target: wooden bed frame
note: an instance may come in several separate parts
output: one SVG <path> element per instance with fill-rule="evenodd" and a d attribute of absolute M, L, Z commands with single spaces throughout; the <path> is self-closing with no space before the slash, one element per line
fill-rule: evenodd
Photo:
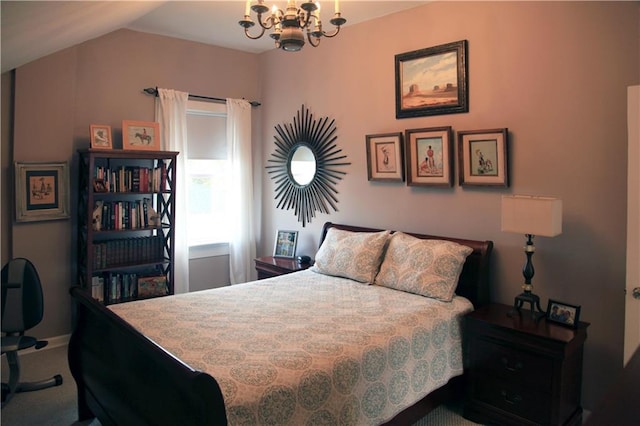
<path fill-rule="evenodd" d="M 140 333 L 110 310 L 95 300 L 84 290 L 74 286 L 70 292 L 75 302 L 75 326 L 69 345 L 68 359 L 71 372 L 77 384 L 79 421 L 97 417 L 104 426 L 129 424 L 170 425 L 187 423 L 202 425 L 223 425 L 227 423 L 222 393 L 216 380 L 208 374 L 194 370 Z M 456 293 L 469 299 L 476 308 L 489 302 L 489 259 L 494 244 L 490 241 L 481 241 L 416 234 L 411 235 L 427 239 L 442 239 L 457 242 L 473 248 L 473 252 L 468 257 L 461 274 Z M 387 424 L 394 425 L 407 425 L 417 421 L 452 395 L 461 395 L 458 390 L 462 382 L 461 375 L 399 414 Z M 358 232 L 372 232 L 380 229 L 327 223 L 322 227 L 321 244 L 330 227 Z"/>

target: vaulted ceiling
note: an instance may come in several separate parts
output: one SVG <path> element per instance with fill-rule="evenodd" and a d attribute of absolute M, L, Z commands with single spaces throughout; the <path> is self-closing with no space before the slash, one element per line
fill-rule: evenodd
<path fill-rule="evenodd" d="M 9 1 L 1 0 L 1 63 L 2 73 L 47 55 L 122 28 L 180 38 L 249 52 L 258 53 L 274 48 L 274 42 L 266 35 L 257 41 L 246 38 L 238 22 L 244 14 L 245 2 L 241 0 L 231 1 Z M 347 26 L 421 5 L 428 1 L 371 1 L 343 0 L 340 4 L 343 17 L 347 19 Z M 328 21 L 333 11 L 333 2 L 323 1 L 323 23 Z M 276 4 L 283 9 L 287 2 L 265 0 L 267 5 Z"/>

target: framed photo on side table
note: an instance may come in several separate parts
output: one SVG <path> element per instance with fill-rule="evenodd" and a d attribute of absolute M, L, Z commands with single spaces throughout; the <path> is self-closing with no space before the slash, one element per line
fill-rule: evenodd
<path fill-rule="evenodd" d="M 278 230 L 276 233 L 273 256 L 275 257 L 294 258 L 296 253 L 297 241 L 298 235 L 298 231 Z"/>
<path fill-rule="evenodd" d="M 68 166 L 67 162 L 39 163 L 15 162 L 14 166 L 15 172 L 15 215 L 16 222 L 26 222 L 52 220 L 66 219 L 70 217 L 69 187 L 69 177 Z"/>
<path fill-rule="evenodd" d="M 90 147 L 94 149 L 112 149 L 113 145 L 112 146 L 111 126 L 105 125 L 100 125 L 90 124 Z"/>
<path fill-rule="evenodd" d="M 549 321 L 561 324 L 569 327 L 576 328 L 579 322 L 580 311 L 581 307 L 549 299 L 546 318 Z"/>
<path fill-rule="evenodd" d="M 486 130 L 464 131 L 458 131 L 459 185 L 494 186 L 509 187 L 508 172 L 508 128 L 503 128 Z"/>
<path fill-rule="evenodd" d="M 403 152 L 403 136 L 401 132 L 395 133 L 366 135 L 367 168 L 369 181 L 396 181 L 400 182 L 404 181 Z"/>
<path fill-rule="evenodd" d="M 451 126 L 406 130 L 405 141 L 405 153 L 407 169 L 407 186 L 452 186 L 453 178 L 453 172 L 452 161 L 453 157 L 452 142 L 452 130 Z"/>
<path fill-rule="evenodd" d="M 124 120 L 122 123 L 123 145 L 123 150 L 147 150 L 156 151 L 160 150 L 160 136 L 159 123 L 155 122 L 134 121 L 130 120 Z"/>
<path fill-rule="evenodd" d="M 403 118 L 469 112 L 468 96 L 467 69 L 467 39 L 446 44 L 396 55 L 395 60 L 396 110 L 396 118 Z"/>

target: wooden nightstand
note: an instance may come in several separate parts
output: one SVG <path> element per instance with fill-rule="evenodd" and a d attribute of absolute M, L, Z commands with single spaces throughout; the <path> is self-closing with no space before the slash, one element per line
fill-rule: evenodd
<path fill-rule="evenodd" d="M 303 264 L 298 263 L 296 259 L 274 257 L 272 256 L 265 257 L 260 257 L 255 259 L 255 267 L 259 280 L 298 271 L 304 270 L 312 266 L 313 262 Z"/>
<path fill-rule="evenodd" d="M 507 305 L 493 304 L 478 309 L 465 317 L 465 365 L 467 372 L 467 386 L 464 417 L 479 423 L 495 423 L 503 425 L 580 425 L 582 421 L 581 395 L 583 348 L 587 335 L 588 323 L 582 322 L 574 329 L 547 322 L 544 318 L 534 321 L 525 309 L 521 315 L 507 316 L 513 308 Z"/>

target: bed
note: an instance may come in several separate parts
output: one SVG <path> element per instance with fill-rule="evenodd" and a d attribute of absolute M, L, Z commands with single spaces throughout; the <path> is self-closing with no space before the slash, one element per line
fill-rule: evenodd
<path fill-rule="evenodd" d="M 308 270 L 245 284 L 105 307 L 77 287 L 70 290 L 76 306 L 76 323 L 69 345 L 69 366 L 78 388 L 79 421 L 97 417 L 103 425 L 240 424 L 412 424 L 459 390 L 463 371 L 461 317 L 466 313 L 489 302 L 489 263 L 493 242 L 397 232 L 327 222 L 323 228 L 316 264 Z M 434 253 L 448 261 L 434 273 L 424 266 Z M 437 278 L 448 274 L 456 278 L 449 292 Z"/>

